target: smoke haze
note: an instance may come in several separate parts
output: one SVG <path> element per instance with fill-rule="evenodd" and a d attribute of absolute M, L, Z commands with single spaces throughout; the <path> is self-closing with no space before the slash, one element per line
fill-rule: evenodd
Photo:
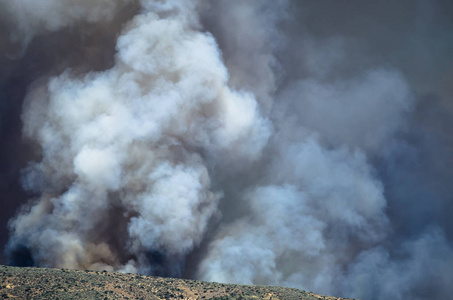
<path fill-rule="evenodd" d="M 55 1 L 6 0 L 0 3 L 0 79 L 1 193 L 2 197 L 1 242 L 5 250 L 0 262 L 22 266 L 36 266 L 119 271 L 245 284 L 285 285 L 331 295 L 367 299 L 447 299 L 453 292 L 453 185 L 453 88 L 453 6 L 447 1 L 400 1 L 393 3 L 282 1 L 181 1 L 177 0 Z"/>

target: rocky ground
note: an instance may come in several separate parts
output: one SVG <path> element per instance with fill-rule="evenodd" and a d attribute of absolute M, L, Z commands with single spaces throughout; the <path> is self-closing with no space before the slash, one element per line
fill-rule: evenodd
<path fill-rule="evenodd" d="M 289 288 L 264 286 L 252 286 L 216 283 L 188 280 L 128 274 L 93 271 L 84 271 L 60 269 L 30 268 L 23 268 L 4 266 L 0 266 L 0 299 L 157 299 L 244 299 L 274 299 L 289 299 L 311 300 L 326 299 L 332 300 L 341 298 L 322 296 L 301 290 Z"/>

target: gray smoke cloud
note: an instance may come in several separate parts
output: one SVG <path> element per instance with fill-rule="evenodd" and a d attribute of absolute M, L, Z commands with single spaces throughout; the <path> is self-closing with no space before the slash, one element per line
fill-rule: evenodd
<path fill-rule="evenodd" d="M 15 76 L 26 78 L 19 86 L 28 88 L 26 94 L 19 94 L 22 137 L 29 143 L 18 148 L 35 153 L 20 160 L 23 168 L 20 178 L 25 196 L 14 205 L 22 207 L 9 222 L 9 240 L 5 248 L 9 264 L 132 272 L 244 284 L 284 285 L 332 295 L 369 299 L 445 299 L 452 293 L 453 240 L 451 170 L 453 166 L 452 147 L 452 62 L 452 6 L 444 1 L 429 2 L 403 1 L 391 4 L 366 4 L 361 2 L 321 3 L 306 1 L 94 1 L 21 1 L 4 1 L 0 6 L 5 16 L 1 32 L 7 46 L 1 49 L 9 68 L 1 81 L 4 91 Z M 44 60 L 26 77 L 23 64 L 46 53 L 60 53 L 54 60 Z"/>
<path fill-rule="evenodd" d="M 6 17 L 11 16 L 15 26 L 10 36 L 13 41 L 19 41 L 25 45 L 29 43 L 34 36 L 48 32 L 54 32 L 79 22 L 96 23 L 108 21 L 112 20 L 114 15 L 128 2 L 133 2 L 130 0 L 97 1 L 95 5 L 90 1 L 84 0 L 69 1 L 43 0 L 38 2 L 29 0 L 12 1 L 7 0 L 2 3 L 2 10 L 6 13 Z"/>

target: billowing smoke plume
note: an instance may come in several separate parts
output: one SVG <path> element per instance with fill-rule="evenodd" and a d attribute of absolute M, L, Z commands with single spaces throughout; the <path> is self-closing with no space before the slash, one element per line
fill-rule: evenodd
<path fill-rule="evenodd" d="M 80 78 L 67 71 L 30 91 L 25 102 L 23 115 L 25 136 L 38 141 L 42 148 L 42 161 L 29 166 L 24 178 L 25 188 L 41 193 L 37 203 L 10 224 L 13 229 L 12 244 L 21 243 L 30 248 L 35 264 L 76 268 L 94 268 L 105 265 L 117 270 L 136 268 L 141 272 L 153 272 L 148 252 L 162 252 L 178 260 L 200 243 L 209 221 L 215 212 L 219 195 L 211 189 L 210 177 L 203 157 L 231 156 L 236 161 L 257 158 L 269 135 L 270 125 L 260 115 L 256 101 L 250 93 L 234 91 L 227 86 L 227 72 L 220 59 L 220 54 L 212 36 L 194 30 L 198 25 L 189 17 L 195 14 L 193 7 L 181 7 L 176 5 L 153 5 L 131 20 L 118 39 L 115 67 L 102 72 L 92 72 Z M 113 250 L 109 245 L 116 234 L 111 231 L 112 226 L 124 227 L 124 236 L 119 237 L 122 248 Z M 119 257 L 123 252 L 135 258 L 125 262 Z M 156 14 L 161 11 L 170 13 L 165 19 Z"/>
<path fill-rule="evenodd" d="M 5 133 L 14 122 L 2 121 L 2 136 L 7 137 L 5 147 L 18 148 L 22 155 L 12 161 L 22 169 L 12 175 L 22 186 L 21 196 L 5 200 L 13 207 L 22 207 L 8 223 L 9 239 L 4 251 L 10 264 L 133 272 L 245 284 L 266 284 L 296 287 L 327 294 L 368 299 L 444 299 L 453 293 L 453 254 L 452 189 L 453 143 L 449 129 L 453 127 L 452 91 L 449 82 L 453 77 L 452 6 L 441 1 L 429 3 L 403 1 L 393 4 L 365 4 L 361 2 L 324 3 L 304 1 L 130 1 L 41 1 L 13 0 L 0 3 L 4 18 L 0 32 L 6 46 L 0 49 L 6 72 L 1 78 L 4 117 L 14 101 L 19 102 L 23 144 Z M 26 89 L 26 93 L 6 92 L 10 87 Z M 23 68 L 37 59 L 43 62 Z"/>

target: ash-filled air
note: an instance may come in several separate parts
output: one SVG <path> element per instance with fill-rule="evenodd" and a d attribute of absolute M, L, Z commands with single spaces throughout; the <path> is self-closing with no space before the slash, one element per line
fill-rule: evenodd
<path fill-rule="evenodd" d="M 5 250 L 0 262 L 15 265 L 120 271 L 233 283 L 290 286 L 330 295 L 367 299 L 447 299 L 453 292 L 453 88 L 453 6 L 447 1 L 400 1 L 393 3 L 285 1 L 81 0 L 6 0 L 0 3 L 0 109 L 2 222 L 1 241 Z"/>

